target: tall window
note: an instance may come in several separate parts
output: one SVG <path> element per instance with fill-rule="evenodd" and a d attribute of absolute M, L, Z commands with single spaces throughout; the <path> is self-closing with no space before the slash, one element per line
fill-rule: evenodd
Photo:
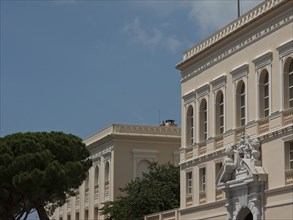
<path fill-rule="evenodd" d="M 269 77 L 267 70 L 265 70 L 260 74 L 259 85 L 259 107 L 260 105 L 259 112 L 260 118 L 267 117 L 269 114 Z"/>
<path fill-rule="evenodd" d="M 289 66 L 289 78 L 288 82 L 289 96 L 289 108 L 293 108 L 293 60 L 292 58 Z"/>
<path fill-rule="evenodd" d="M 191 196 L 192 194 L 192 172 L 188 172 L 187 174 L 186 172 L 186 192 L 187 196 Z"/>
<path fill-rule="evenodd" d="M 104 174 L 105 180 L 105 185 L 108 185 L 109 184 L 110 172 L 109 164 L 108 160 L 105 164 L 105 176 Z"/>
<path fill-rule="evenodd" d="M 284 70 L 284 105 L 285 109 L 293 108 L 293 58 L 288 58 L 285 63 Z"/>
<path fill-rule="evenodd" d="M 89 188 L 89 173 L 87 173 L 87 176 L 85 180 L 85 190 L 87 191 Z"/>
<path fill-rule="evenodd" d="M 216 96 L 216 104 L 215 108 L 216 114 L 216 134 L 218 135 L 223 134 L 224 130 L 224 97 L 222 91 L 219 91 Z"/>
<path fill-rule="evenodd" d="M 200 108 L 200 119 L 199 117 L 200 123 L 200 139 L 201 141 L 205 141 L 207 138 L 208 133 L 206 132 L 208 132 L 207 127 L 208 129 L 207 112 L 207 103 L 206 99 L 204 99 L 201 101 Z"/>
<path fill-rule="evenodd" d="M 236 109 L 237 121 L 237 125 L 238 127 L 243 126 L 245 125 L 246 119 L 246 98 L 245 85 L 243 81 L 240 81 L 237 86 L 236 97 Z"/>
<path fill-rule="evenodd" d="M 289 170 L 293 170 L 293 142 L 289 142 L 288 144 L 287 142 L 288 148 L 288 152 L 289 150 L 288 154 L 289 158 L 288 159 L 287 169 Z"/>
<path fill-rule="evenodd" d="M 187 116 L 187 122 L 186 120 L 187 128 L 187 145 L 189 146 L 193 144 L 194 142 L 194 114 L 193 107 L 191 106 L 188 107 Z"/>
<path fill-rule="evenodd" d="M 94 183 L 96 189 L 99 185 L 99 166 L 96 166 L 95 169 L 95 174 Z"/>
<path fill-rule="evenodd" d="M 200 192 L 205 192 L 206 190 L 206 168 L 204 167 L 205 168 L 201 168 L 200 171 Z"/>

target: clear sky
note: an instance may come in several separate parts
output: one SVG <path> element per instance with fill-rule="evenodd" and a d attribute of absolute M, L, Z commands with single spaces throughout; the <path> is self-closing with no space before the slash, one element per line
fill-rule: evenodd
<path fill-rule="evenodd" d="M 154 1 L 144 0 L 129 0 L 125 1 L 103 0 L 80 1 L 76 0 L 44 0 L 40 1 L 16 0 L 1 0 L 1 87 L 0 136 L 21 131 L 61 131 L 85 138 L 111 124 L 134 124 L 157 125 L 164 119 L 175 119 L 180 125 L 180 73 L 174 66 L 182 60 L 182 52 L 230 22 L 237 17 L 237 0 L 160 0 Z M 261 0 L 241 0 L 241 13 L 245 12 L 261 2 Z"/>

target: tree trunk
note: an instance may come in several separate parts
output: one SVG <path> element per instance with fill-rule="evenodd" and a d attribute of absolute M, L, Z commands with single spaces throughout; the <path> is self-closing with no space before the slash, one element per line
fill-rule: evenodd
<path fill-rule="evenodd" d="M 44 205 L 38 203 L 34 203 L 34 206 L 36 207 L 34 207 L 37 211 L 38 215 L 40 219 L 41 220 L 49 220 L 49 218 L 44 207 Z"/>

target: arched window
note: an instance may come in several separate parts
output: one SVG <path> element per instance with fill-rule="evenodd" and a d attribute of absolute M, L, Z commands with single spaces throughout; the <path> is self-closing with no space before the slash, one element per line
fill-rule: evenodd
<path fill-rule="evenodd" d="M 289 108 L 293 108 L 293 59 L 291 59 L 289 67 L 289 75 L 288 79 L 289 78 L 288 82 L 289 98 Z"/>
<path fill-rule="evenodd" d="M 240 81 L 237 86 L 236 95 L 236 114 L 237 126 L 240 127 L 245 125 L 246 121 L 246 96 L 245 85 L 243 81 Z"/>
<path fill-rule="evenodd" d="M 108 160 L 105 164 L 105 172 L 104 176 L 105 180 L 105 185 L 108 185 L 109 184 L 110 176 L 110 170 L 109 163 Z"/>
<path fill-rule="evenodd" d="M 96 189 L 99 185 L 99 166 L 96 166 L 95 168 L 95 172 L 94 183 Z"/>
<path fill-rule="evenodd" d="M 194 114 L 193 107 L 191 106 L 189 106 L 187 111 L 186 124 L 186 129 L 187 127 L 186 132 L 187 130 L 186 134 L 186 138 L 187 146 L 189 146 L 193 144 L 194 142 L 194 116 L 193 118 Z"/>
<path fill-rule="evenodd" d="M 223 92 L 221 91 L 219 91 L 216 96 L 216 104 L 215 109 L 216 115 L 215 119 L 216 127 L 216 135 L 218 135 L 223 134 L 224 130 L 224 99 Z"/>
<path fill-rule="evenodd" d="M 201 101 L 200 108 L 200 115 L 199 119 L 200 123 L 200 141 L 204 141 L 207 140 L 208 130 L 207 111 L 207 103 L 206 99 L 204 99 Z"/>
<path fill-rule="evenodd" d="M 269 116 L 269 108 L 270 104 L 269 97 L 269 75 L 267 70 L 263 70 L 261 74 L 260 73 L 259 86 L 259 114 L 260 118 L 266 117 Z"/>
<path fill-rule="evenodd" d="M 286 60 L 284 68 L 284 105 L 285 109 L 293 108 L 293 58 L 291 57 Z"/>

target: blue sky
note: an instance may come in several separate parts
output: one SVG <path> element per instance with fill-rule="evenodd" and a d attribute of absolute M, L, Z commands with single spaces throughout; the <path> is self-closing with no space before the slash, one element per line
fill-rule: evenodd
<path fill-rule="evenodd" d="M 85 138 L 113 123 L 156 125 L 164 119 L 174 119 L 180 124 L 180 74 L 174 66 L 182 60 L 182 52 L 236 18 L 237 14 L 237 0 L 210 0 L 130 1 L 96 0 L 87 1 L 75 0 L 17 1 L 1 0 L 1 64 L 0 136 L 21 131 L 61 131 Z M 242 14 L 262 1 L 260 0 L 241 0 Z"/>

